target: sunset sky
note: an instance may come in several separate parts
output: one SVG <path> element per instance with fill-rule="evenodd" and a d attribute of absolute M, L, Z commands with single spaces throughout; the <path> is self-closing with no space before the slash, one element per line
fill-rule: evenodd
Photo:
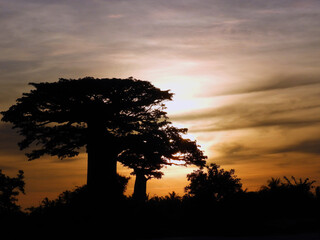
<path fill-rule="evenodd" d="M 167 109 L 170 119 L 176 127 L 188 127 L 190 136 L 195 138 L 208 157 L 208 163 L 215 162 L 228 171 L 234 167 L 237 176 L 241 178 L 245 188 L 256 190 L 271 177 L 292 176 L 317 180 L 316 185 L 320 185 L 320 0 L 118 0 L 1 0 L 0 5 L 0 111 L 7 110 L 22 93 L 30 90 L 29 82 L 56 81 L 60 78 L 78 78 L 89 76 L 100 78 L 126 78 L 131 76 L 138 79 L 151 81 L 155 86 L 165 90 L 169 89 L 175 94 L 172 102 L 167 102 Z M 29 162 L 17 145 L 19 138 L 8 124 L 0 123 L 0 169 L 9 176 L 15 176 L 20 168 L 25 171 L 26 195 L 20 197 L 19 203 L 24 207 L 37 206 L 44 197 L 55 198 L 62 191 L 86 184 L 86 157 L 84 153 L 73 159 L 43 158 Z M 152 180 L 148 182 L 148 193 L 162 195 L 175 191 L 182 195 L 187 182 L 186 176 L 193 168 L 176 167 L 164 169 L 165 174 L 162 180 Z M 130 170 L 119 167 L 119 174 L 129 174 Z M 134 176 L 128 186 L 128 194 L 132 193 Z"/>

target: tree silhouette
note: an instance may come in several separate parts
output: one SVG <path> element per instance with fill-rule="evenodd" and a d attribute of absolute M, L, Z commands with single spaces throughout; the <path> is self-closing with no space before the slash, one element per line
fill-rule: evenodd
<path fill-rule="evenodd" d="M 122 152 L 119 157 L 120 162 L 134 170 L 132 174 L 136 175 L 136 181 L 135 181 L 133 197 L 138 201 L 142 201 L 146 200 L 146 185 L 148 180 L 152 178 L 161 178 L 164 173 L 159 170 L 166 165 L 182 165 L 186 166 L 192 164 L 201 167 L 205 166 L 205 159 L 207 158 L 199 148 L 195 141 L 183 138 L 182 135 L 186 133 L 188 129 L 182 128 L 177 128 L 173 126 L 168 122 L 159 122 L 148 128 L 144 129 L 144 131 L 137 135 L 133 136 L 134 140 L 129 142 L 135 143 L 130 148 Z"/>
<path fill-rule="evenodd" d="M 189 195 L 205 200 L 210 200 L 219 201 L 226 198 L 233 197 L 237 193 L 242 192 L 242 185 L 239 178 L 234 175 L 234 170 L 226 171 L 224 169 L 220 169 L 219 170 L 220 166 L 216 164 L 210 164 L 210 166 L 206 166 L 207 172 L 204 172 L 202 169 L 193 171 L 192 173 L 187 175 L 188 180 L 192 182 L 184 189 Z"/>
<path fill-rule="evenodd" d="M 19 133 L 25 137 L 19 144 L 21 150 L 31 148 L 31 152 L 25 153 L 30 161 L 47 154 L 61 158 L 73 157 L 80 153 L 81 148 L 85 146 L 88 156 L 88 169 L 87 180 L 88 188 L 97 193 L 103 188 L 108 188 L 111 196 L 116 193 L 117 179 L 116 167 L 117 163 L 117 156 L 125 147 L 129 136 L 138 133 L 146 126 L 161 119 L 166 122 L 163 100 L 171 100 L 172 94 L 167 91 L 163 91 L 153 86 L 150 82 L 138 80 L 132 78 L 124 79 L 97 79 L 90 77 L 79 79 L 61 79 L 57 82 L 30 83 L 35 89 L 23 94 L 21 98 L 17 99 L 17 103 L 4 112 L 2 120 L 13 123 L 13 128 L 17 128 Z"/>
<path fill-rule="evenodd" d="M 260 192 L 263 195 L 268 198 L 272 201 L 276 201 L 286 205 L 288 204 L 288 202 L 304 201 L 313 197 L 311 190 L 314 186 L 315 181 L 312 181 L 308 178 L 304 179 L 304 180 L 300 178 L 298 182 L 294 176 L 291 177 L 291 180 L 285 176 L 282 178 L 286 181 L 283 181 L 279 178 L 272 178 L 268 180 L 268 184 L 261 187 Z"/>
<path fill-rule="evenodd" d="M 319 202 L 320 200 L 320 186 L 317 186 L 315 190 L 316 197 Z"/>
<path fill-rule="evenodd" d="M 17 198 L 15 198 L 19 195 L 19 191 L 20 192 L 24 194 L 25 181 L 24 183 L 24 172 L 20 169 L 17 175 L 18 176 L 12 178 L 3 174 L 1 168 L 0 171 L 0 216 L 9 215 L 13 213 L 16 213 L 20 211 L 20 207 L 16 204 Z"/>
<path fill-rule="evenodd" d="M 294 176 L 291 176 L 291 178 L 293 181 L 292 183 L 285 175 L 284 178 L 287 182 L 287 186 L 290 188 L 295 188 L 298 192 L 306 194 L 308 194 L 310 191 L 314 186 L 311 186 L 317 181 L 312 181 L 308 178 L 307 178 L 303 180 L 302 179 L 301 177 L 298 182 Z"/>

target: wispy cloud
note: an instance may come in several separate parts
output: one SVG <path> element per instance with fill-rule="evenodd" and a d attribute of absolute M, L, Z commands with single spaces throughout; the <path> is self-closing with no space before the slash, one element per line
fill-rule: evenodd
<path fill-rule="evenodd" d="M 301 87 L 311 85 L 315 85 L 316 88 L 320 87 L 320 75 L 318 74 L 312 75 L 314 74 L 308 74 L 300 75 L 298 74 L 292 75 L 281 74 L 277 76 L 270 76 L 266 78 L 246 79 L 248 80 L 241 81 L 241 84 L 227 83 L 221 88 L 215 89 L 213 85 L 212 89 L 211 91 L 209 87 L 203 94 L 202 92 L 201 97 L 208 96 L 234 95 L 239 94 L 247 94 L 261 92 L 280 90 L 285 90 L 291 88 Z"/>
<path fill-rule="evenodd" d="M 109 17 L 107 18 L 116 19 L 122 18 L 125 16 L 121 14 L 111 14 L 107 16 Z"/>
<path fill-rule="evenodd" d="M 278 153 L 293 152 L 297 152 L 311 154 L 320 155 L 320 138 L 314 138 L 316 139 L 311 139 L 303 141 L 298 142 L 294 144 L 286 146 L 277 149 L 273 152 Z"/>
<path fill-rule="evenodd" d="M 0 123 L 0 154 L 6 156 L 22 155 L 20 151 L 17 143 L 21 141 L 22 140 L 21 136 L 14 130 L 10 128 L 13 127 L 9 124 Z M 2 118 L 2 115 L 0 115 L 0 118 Z"/>
<path fill-rule="evenodd" d="M 304 127 L 312 125 L 319 124 L 320 120 L 319 119 L 301 120 L 281 119 L 277 119 L 279 120 L 272 120 L 248 122 L 240 122 L 236 120 L 228 123 L 224 122 L 223 121 L 212 124 L 214 126 L 211 126 L 195 128 L 190 129 L 191 134 L 192 133 L 201 132 L 211 132 L 224 131 L 237 130 L 255 128 L 270 127 L 291 128 L 295 128 Z"/>
<path fill-rule="evenodd" d="M 262 159 L 266 153 L 265 149 L 257 147 L 257 148 L 250 147 L 238 142 L 221 142 L 217 144 L 216 144 L 211 147 L 210 151 L 215 152 L 217 155 L 211 160 L 215 162 L 220 162 L 224 164 L 231 164 L 247 162 L 256 162 Z"/>
<path fill-rule="evenodd" d="M 301 105 L 287 102 L 283 103 L 253 103 L 249 102 L 247 103 L 237 103 L 217 108 L 203 110 L 198 112 L 188 113 L 172 117 L 173 122 L 174 121 L 189 123 L 191 132 L 202 132 L 235 130 L 239 129 L 254 128 L 269 127 L 292 128 L 296 128 L 314 125 L 320 123 L 320 104 L 315 103 L 308 105 Z"/>

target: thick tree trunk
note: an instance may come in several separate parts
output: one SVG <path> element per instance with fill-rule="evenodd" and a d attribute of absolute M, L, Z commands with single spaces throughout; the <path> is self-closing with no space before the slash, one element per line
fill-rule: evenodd
<path fill-rule="evenodd" d="M 104 128 L 103 124 L 99 124 L 97 121 L 93 123 L 88 125 L 88 140 L 87 151 L 88 157 L 87 180 L 87 184 L 90 195 L 95 199 L 104 200 L 114 200 L 117 196 L 117 162 L 116 157 L 117 153 L 105 134 L 106 129 Z"/>
<path fill-rule="evenodd" d="M 147 198 L 146 192 L 147 180 L 149 179 L 147 179 L 142 171 L 136 171 L 136 178 L 134 188 L 133 198 L 137 201 L 140 202 L 144 202 Z"/>

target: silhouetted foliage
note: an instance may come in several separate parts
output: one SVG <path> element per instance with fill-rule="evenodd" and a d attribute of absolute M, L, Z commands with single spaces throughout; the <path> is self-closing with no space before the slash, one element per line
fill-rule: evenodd
<path fill-rule="evenodd" d="M 224 169 L 220 169 L 219 170 L 220 166 L 215 164 L 210 164 L 210 166 L 206 166 L 207 173 L 200 169 L 192 172 L 192 173 L 187 175 L 188 180 L 192 182 L 184 189 L 190 195 L 201 199 L 219 201 L 226 198 L 231 198 L 236 194 L 243 191 L 242 189 L 242 185 L 239 178 L 234 175 L 234 170 L 226 171 Z"/>
<path fill-rule="evenodd" d="M 291 180 L 285 176 L 282 181 L 280 178 L 271 178 L 266 186 L 262 186 L 259 192 L 261 197 L 265 200 L 265 207 L 270 211 L 277 211 L 277 212 L 287 216 L 302 216 L 306 214 L 314 208 L 315 206 L 316 195 L 312 191 L 315 181 L 311 181 L 307 178 L 303 180 L 300 178 L 298 182 L 295 177 L 291 176 Z"/>
<path fill-rule="evenodd" d="M 107 214 L 112 215 L 113 210 L 117 209 L 115 205 L 109 205 L 109 200 L 104 198 L 103 191 L 107 191 L 107 189 L 101 189 L 101 194 L 95 197 L 94 203 L 86 185 L 79 187 L 77 187 L 72 191 L 67 190 L 60 194 L 56 199 L 50 200 L 48 198 L 44 198 L 39 206 L 26 209 L 30 212 L 30 216 L 33 218 L 47 219 L 47 221 L 55 221 L 58 219 L 63 218 L 59 221 L 74 221 L 77 223 L 83 221 L 85 217 L 87 220 L 100 215 L 101 214 Z M 116 197 L 119 201 L 123 201 L 127 198 L 123 195 L 129 179 L 130 178 L 118 175 L 117 177 L 118 181 L 118 187 L 119 191 Z"/>
<path fill-rule="evenodd" d="M 124 165 L 134 169 L 132 174 L 136 175 L 136 178 L 133 197 L 137 200 L 142 201 L 146 200 L 146 184 L 149 179 L 154 178 L 161 178 L 163 174 L 160 170 L 163 166 L 170 165 L 181 165 L 186 166 L 192 164 L 201 167 L 205 166 L 205 159 L 207 158 L 199 148 L 195 141 L 183 138 L 183 136 L 188 130 L 184 128 L 180 129 L 172 126 L 169 122 L 158 122 L 154 126 L 147 128 L 142 132 L 133 136 L 131 141 L 133 144 L 130 148 L 125 150 L 119 155 L 118 160 L 124 164 Z"/>
<path fill-rule="evenodd" d="M 163 101 L 172 99 L 172 94 L 167 91 L 163 91 L 153 86 L 150 82 L 138 80 L 132 78 L 124 79 L 97 79 L 90 77 L 79 79 L 61 79 L 57 82 L 30 83 L 35 89 L 23 94 L 21 98 L 17 99 L 17 103 L 3 113 L 2 121 L 11 122 L 18 131 L 25 138 L 18 144 L 21 150 L 28 148 L 32 150 L 26 154 L 29 160 L 33 160 L 47 154 L 61 158 L 73 157 L 79 154 L 80 148 L 85 147 L 88 154 L 88 178 L 87 183 L 89 188 L 94 188 L 96 193 L 108 183 L 108 191 L 112 196 L 118 190 L 114 189 L 117 184 L 116 175 L 117 155 L 128 147 L 129 136 L 138 134 L 148 126 L 160 121 L 165 123 L 167 118 Z"/>
<path fill-rule="evenodd" d="M 286 177 L 284 177 L 285 182 L 281 181 L 281 179 L 279 178 L 271 178 L 271 180 L 268 180 L 268 185 L 264 186 L 262 186 L 260 191 L 261 193 L 270 194 L 274 196 L 275 197 L 285 198 L 289 198 L 295 200 L 300 199 L 300 200 L 308 198 L 313 198 L 314 196 L 311 191 L 314 186 L 311 186 L 316 182 L 314 181 L 310 181 L 307 177 L 305 180 L 299 179 L 299 181 L 297 181 L 292 175 L 291 180 Z"/>
<path fill-rule="evenodd" d="M 65 191 L 59 195 L 57 199 L 51 200 L 44 198 L 41 203 L 38 207 L 31 207 L 26 210 L 30 211 L 32 216 L 38 215 L 39 216 L 48 216 L 52 217 L 54 215 L 58 215 L 63 216 L 63 212 L 65 216 L 71 208 L 84 211 L 83 210 L 89 206 L 88 197 L 88 193 L 87 186 L 85 185 L 81 187 L 76 187 L 75 191 Z"/>
<path fill-rule="evenodd" d="M 317 186 L 315 191 L 316 193 L 316 197 L 318 200 L 319 202 L 320 200 L 320 186 Z"/>
<path fill-rule="evenodd" d="M 195 179 L 201 175 L 201 186 L 207 186 L 208 191 L 213 193 L 213 198 L 211 194 L 201 195 L 201 200 L 198 195 L 189 193 L 179 197 L 174 191 L 165 196 L 155 196 L 148 198 L 144 204 L 140 204 L 131 197 L 122 197 L 117 206 L 109 205 L 107 200 L 96 195 L 95 208 L 91 207 L 92 202 L 88 201 L 88 194 L 86 186 L 76 188 L 74 191 L 65 191 L 54 200 L 45 199 L 39 207 L 31 208 L 29 218 L 31 224 L 51 229 L 58 225 L 60 230 L 64 225 L 68 229 L 81 229 L 81 234 L 86 229 L 95 229 L 105 234 L 117 234 L 118 238 L 142 239 L 140 237 L 149 237 L 203 235 L 255 235 L 259 234 L 300 233 L 306 231 L 318 231 L 320 207 L 320 199 L 316 199 L 316 195 L 311 193 L 311 186 L 314 182 L 306 179 L 298 181 L 274 178 L 270 180 L 266 186 L 262 187 L 260 191 L 252 192 L 242 191 L 240 180 L 235 176 L 233 171 L 227 171 L 220 169 L 218 165 L 212 164 L 203 170 L 195 171 Z M 302 183 L 304 191 L 296 191 L 295 197 L 305 196 L 304 190 L 314 197 L 298 202 L 291 199 L 292 195 L 285 190 L 280 194 L 287 196 L 286 203 L 282 202 L 278 194 L 266 194 L 280 188 L 295 188 L 300 189 Z M 222 194 L 223 197 L 217 198 L 218 190 L 223 188 L 230 190 Z M 219 180 L 214 188 L 210 179 Z M 123 183 L 127 183 L 127 178 L 121 178 Z M 111 222 L 108 216 L 114 216 Z M 289 202 L 294 201 L 294 205 Z M 121 231 L 118 229 L 126 229 Z"/>
<path fill-rule="evenodd" d="M 20 212 L 20 207 L 15 203 L 18 201 L 17 196 L 18 196 L 20 192 L 24 194 L 25 194 L 24 187 L 25 187 L 24 176 L 24 172 L 20 169 L 16 177 L 11 177 L 7 176 L 3 173 L 1 169 L 0 170 L 0 217 L 5 215 L 6 216 Z"/>

